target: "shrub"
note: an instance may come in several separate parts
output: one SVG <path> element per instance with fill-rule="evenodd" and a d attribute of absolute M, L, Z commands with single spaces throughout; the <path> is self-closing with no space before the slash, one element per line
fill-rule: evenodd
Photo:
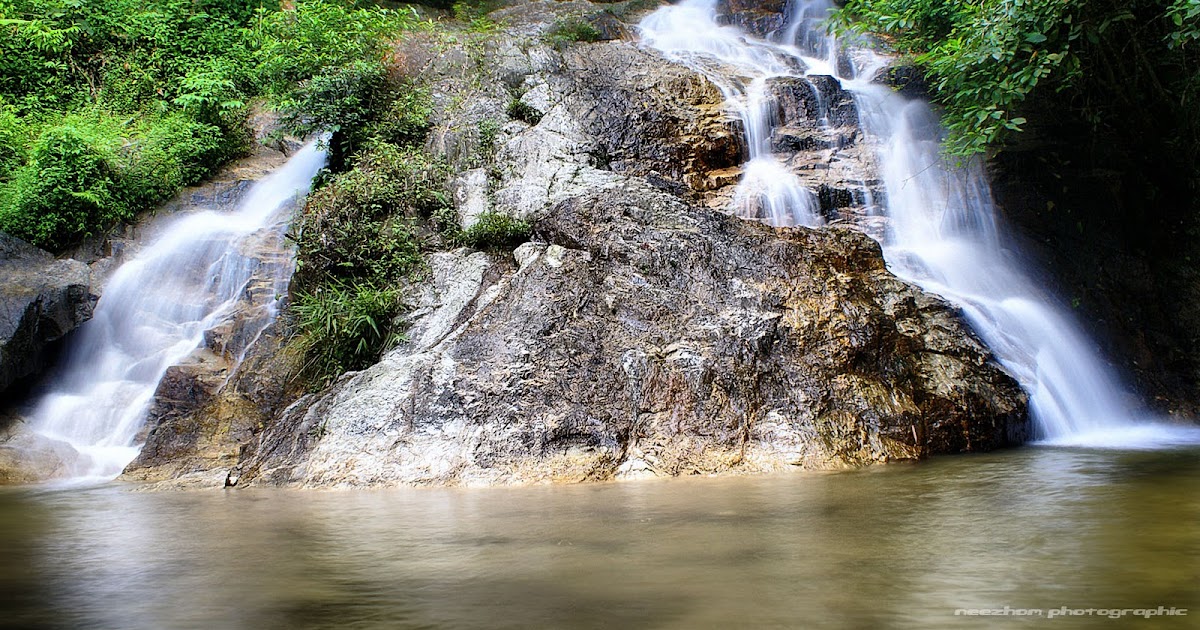
<path fill-rule="evenodd" d="M 602 39 L 601 33 L 590 23 L 583 19 L 565 19 L 557 21 L 546 33 L 546 39 L 557 47 L 561 47 L 572 42 L 596 42 Z"/>
<path fill-rule="evenodd" d="M 383 352 L 399 343 L 403 338 L 396 325 L 395 319 L 400 308 L 399 292 L 392 289 L 382 289 L 360 283 L 330 283 L 313 292 L 296 293 L 291 309 L 296 327 L 298 345 L 305 358 L 302 370 L 314 387 L 323 387 L 344 372 L 368 367 L 380 357 Z"/>
<path fill-rule="evenodd" d="M 259 60 L 255 72 L 261 85 L 271 94 L 285 98 L 295 85 L 330 68 L 339 68 L 357 61 L 375 62 L 381 58 L 383 42 L 402 30 L 416 26 L 415 14 L 376 7 L 352 9 L 337 3 L 320 0 L 296 2 L 295 10 L 268 13 L 254 29 L 254 35 L 259 47 L 257 56 Z"/>
<path fill-rule="evenodd" d="M 532 232 L 532 226 L 529 222 L 511 217 L 505 214 L 493 212 L 485 212 L 478 217 L 476 223 L 469 228 L 462 231 L 459 237 L 461 243 L 478 248 L 490 248 L 511 247 L 522 243 L 528 240 Z"/>
<path fill-rule="evenodd" d="M 10 185 L 6 206 L 0 214 L 0 229 L 45 248 L 58 249 L 87 236 L 96 234 L 117 221 L 128 217 L 128 211 L 121 199 L 117 174 L 113 169 L 106 149 L 90 142 L 80 130 L 72 126 L 64 125 L 49 129 L 40 135 L 32 148 L 30 162 L 18 170 Z"/>
<path fill-rule="evenodd" d="M 28 131 L 23 122 L 16 112 L 16 108 L 8 105 L 0 97 L 0 182 L 9 179 L 12 173 L 25 162 L 28 142 Z"/>
<path fill-rule="evenodd" d="M 196 120 L 187 115 L 175 113 L 149 122 L 139 138 L 124 151 L 122 159 L 126 166 L 122 174 L 122 188 L 129 205 L 136 211 L 146 209 L 169 198 L 180 187 L 197 183 L 241 149 L 235 138 L 229 138 L 215 125 Z"/>
<path fill-rule="evenodd" d="M 413 218 L 430 215 L 448 202 L 444 188 L 446 167 L 418 151 L 379 144 L 366 153 L 352 171 L 334 176 L 324 187 L 311 195 L 305 211 L 299 222 L 297 285 L 304 290 L 332 280 L 358 278 L 379 286 L 392 284 L 420 268 L 422 261 L 419 242 L 412 227 Z"/>
<path fill-rule="evenodd" d="M 542 112 L 518 99 L 514 98 L 510 103 L 507 109 L 507 115 L 511 118 L 524 122 L 531 125 L 537 125 L 543 117 Z"/>
<path fill-rule="evenodd" d="M 334 170 L 340 170 L 348 157 L 361 147 L 370 132 L 371 123 L 381 116 L 385 101 L 385 69 L 379 61 L 359 61 L 326 70 L 310 79 L 303 81 L 291 96 L 281 105 L 281 121 L 288 131 L 302 137 L 321 131 L 329 132 L 330 162 Z"/>

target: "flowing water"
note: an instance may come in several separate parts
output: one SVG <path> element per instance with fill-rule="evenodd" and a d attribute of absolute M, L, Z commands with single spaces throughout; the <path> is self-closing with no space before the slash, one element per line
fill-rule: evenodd
<path fill-rule="evenodd" d="M 209 492 L 144 493 L 117 486 L 68 491 L 0 490 L 0 628 L 205 629 L 398 629 L 611 628 L 624 629 L 793 628 L 819 629 L 1194 628 L 1200 608 L 1200 451 L 1193 448 L 1132 451 L 1042 447 L 837 473 L 733 478 L 701 478 L 574 486 L 326 492 L 249 489 Z M 962 617 L 956 608 L 1043 609 L 1040 617 Z M 1189 608 L 1189 615 L 1109 618 L 1098 610 L 1151 609 Z M 1046 618 L 1063 607 L 1093 613 Z"/>
<path fill-rule="evenodd" d="M 112 274 L 93 315 L 74 337 L 64 366 L 31 414 L 31 428 L 38 433 L 70 444 L 81 456 L 70 465 L 75 478 L 109 479 L 117 476 L 141 449 L 136 441 L 152 397 L 167 368 L 180 362 L 204 343 L 206 333 L 234 318 L 258 311 L 245 334 L 251 340 L 273 320 L 277 298 L 285 292 L 291 265 L 273 265 L 270 277 L 263 278 L 263 252 L 285 252 L 284 233 L 293 201 L 307 190 L 312 179 L 324 163 L 324 153 L 311 143 L 272 175 L 253 186 L 232 213 L 203 211 L 172 218 L 151 242 Z"/>
<path fill-rule="evenodd" d="M 798 183 L 775 156 L 764 154 L 765 140 L 771 132 L 773 105 L 764 87 L 768 78 L 784 76 L 833 75 L 854 95 L 866 141 L 876 143 L 884 195 L 882 206 L 888 228 L 882 243 L 887 264 L 894 273 L 954 302 L 999 359 L 1029 393 L 1036 438 L 1051 443 L 1102 446 L 1158 445 L 1200 441 L 1200 431 L 1144 422 L 1144 413 L 1105 363 L 1067 310 L 1028 273 L 1018 248 L 1005 235 L 984 173 L 980 167 L 954 168 L 940 154 L 941 127 L 927 103 L 906 98 L 871 80 L 882 67 L 881 59 L 867 51 L 852 51 L 865 67 L 838 72 L 853 66 L 833 38 L 825 35 L 823 22 L 833 5 L 827 0 L 795 1 L 788 25 L 768 41 L 749 36 L 733 26 L 719 26 L 716 0 L 687 0 L 652 14 L 640 24 L 645 43 L 706 74 L 719 85 L 748 129 L 750 156 L 739 191 L 787 189 L 787 194 L 768 192 L 769 219 L 776 225 L 817 225 L 809 191 L 794 191 Z M 744 206 L 735 204 L 735 211 L 747 217 Z"/>

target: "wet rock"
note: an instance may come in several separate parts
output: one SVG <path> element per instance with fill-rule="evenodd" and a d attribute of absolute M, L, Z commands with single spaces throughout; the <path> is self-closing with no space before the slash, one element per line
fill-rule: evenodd
<path fill-rule="evenodd" d="M 889 66 L 880 71 L 879 75 L 875 77 L 875 81 L 889 86 L 906 97 L 914 99 L 926 99 L 929 94 L 929 87 L 927 78 L 921 70 L 913 66 Z"/>
<path fill-rule="evenodd" d="M 91 292 L 88 266 L 76 260 L 57 260 L 49 254 L 7 234 L 0 233 L 0 393 L 19 380 L 35 375 L 47 366 L 53 351 L 52 345 L 91 317 L 96 298 Z"/>
<path fill-rule="evenodd" d="M 691 188 L 699 188 L 706 172 L 740 166 L 745 152 L 740 122 L 725 112 L 721 92 L 708 80 L 688 69 L 666 62 L 660 55 L 625 44 L 616 43 L 567 52 L 564 61 L 573 88 L 570 108 L 588 134 L 595 138 L 607 168 L 626 175 L 643 176 L 652 173 L 682 183 Z"/>
<path fill-rule="evenodd" d="M 946 304 L 891 276 L 874 241 L 853 230 L 775 229 L 688 206 L 676 198 L 631 180 L 564 201 L 537 224 L 543 243 L 520 247 L 516 263 L 483 253 L 455 252 L 434 258 L 433 278 L 407 343 L 377 365 L 344 378 L 328 392 L 301 399 L 268 428 L 232 474 L 240 484 L 278 484 L 316 487 L 413 484 L 479 484 L 606 479 L 624 475 L 767 471 L 794 466 L 829 468 L 1018 444 L 1028 433 L 1024 394 Z"/>
<path fill-rule="evenodd" d="M 777 118 L 783 126 L 838 128 L 858 127 L 858 114 L 852 94 L 844 90 L 836 78 L 824 75 L 815 75 L 804 78 L 796 77 L 785 77 L 773 78 L 768 81 L 768 92 L 778 105 Z"/>
<path fill-rule="evenodd" d="M 786 16 L 790 14 L 791 0 L 718 0 L 717 5 L 717 18 L 719 23 L 736 26 L 751 34 L 767 38 L 783 30 L 786 25 Z"/>
<path fill-rule="evenodd" d="M 16 425 L 0 435 L 0 486 L 37 483 L 70 476 L 70 465 L 79 456 L 69 444 L 48 438 L 30 431 L 21 425 Z"/>

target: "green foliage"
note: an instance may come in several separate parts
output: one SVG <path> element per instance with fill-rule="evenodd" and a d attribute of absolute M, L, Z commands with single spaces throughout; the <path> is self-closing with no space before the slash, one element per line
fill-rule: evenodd
<path fill-rule="evenodd" d="M 602 40 L 602 34 L 590 23 L 583 19 L 574 18 L 556 21 L 546 33 L 546 40 L 557 47 L 561 47 L 573 42 L 593 42 Z"/>
<path fill-rule="evenodd" d="M 6 195 L 9 206 L 0 211 L 0 229 L 42 246 L 59 247 L 92 234 L 127 215 L 126 206 L 121 203 L 118 174 L 112 169 L 110 147 L 100 146 L 81 129 L 66 125 L 52 128 L 41 134 L 33 146 L 29 163 L 18 170 Z"/>
<path fill-rule="evenodd" d="M 1166 35 L 1171 48 L 1179 48 L 1200 38 L 1200 0 L 1174 0 L 1173 4 L 1167 9 L 1167 17 L 1176 28 Z"/>
<path fill-rule="evenodd" d="M 421 267 L 422 259 L 419 244 L 411 226 L 413 218 L 429 215 L 446 204 L 445 184 L 446 167 L 418 151 L 381 143 L 367 151 L 353 170 L 332 177 L 326 185 L 311 195 L 299 227 L 297 283 L 302 289 L 339 279 L 359 278 L 377 286 L 392 285 Z"/>
<path fill-rule="evenodd" d="M 433 113 L 433 102 L 429 89 L 410 81 L 392 88 L 390 96 L 392 100 L 386 112 L 374 124 L 373 137 L 381 141 L 403 146 L 419 144 L 423 141 L 430 128 L 430 118 Z"/>
<path fill-rule="evenodd" d="M 29 144 L 28 131 L 20 117 L 17 115 L 16 108 L 6 104 L 0 98 L 0 183 L 10 177 L 11 173 L 24 163 L 27 150 Z"/>
<path fill-rule="evenodd" d="M 281 106 L 283 125 L 292 133 L 302 137 L 325 130 L 333 135 L 330 144 L 332 151 L 331 161 L 338 163 L 359 148 L 369 132 L 369 124 L 379 117 L 386 97 L 385 71 L 381 62 L 355 61 L 343 66 L 330 68 L 303 82 Z"/>
<path fill-rule="evenodd" d="M 1071 0 L 1026 0 L 1019 2 L 988 0 L 978 3 L 961 3 L 942 0 L 849 0 L 835 19 L 843 26 L 889 35 L 899 50 L 916 54 L 918 63 L 928 71 L 938 99 L 946 108 L 945 124 L 952 133 L 947 147 L 951 154 L 966 155 L 977 153 L 1004 140 L 1009 132 L 1020 130 L 1026 119 L 1018 115 L 1021 103 L 1044 81 L 1067 82 L 1078 69 L 1078 59 L 1071 55 L 1071 45 L 1082 33 L 1076 16 L 1078 3 Z"/>
<path fill-rule="evenodd" d="M 505 214 L 492 212 L 485 212 L 478 217 L 476 223 L 469 228 L 461 232 L 458 239 L 464 244 L 478 248 L 490 248 L 511 247 L 522 243 L 528 240 L 532 232 L 532 226 L 529 222 L 511 217 Z"/>
<path fill-rule="evenodd" d="M 181 186 L 195 184 L 238 149 L 219 128 L 178 112 L 137 122 L 120 120 L 102 110 L 91 110 L 68 116 L 42 130 L 29 148 L 27 162 L 22 155 L 8 160 L 17 164 L 0 198 L 0 228 L 48 249 L 58 249 L 99 233 L 170 197 Z M 0 144 L 6 128 L 11 128 L 0 114 Z M 21 146 L 21 138 L 9 146 Z M 23 134 L 18 125 L 15 135 Z"/>
<path fill-rule="evenodd" d="M 452 8 L 453 13 L 456 19 L 468 22 L 472 22 L 482 19 L 486 20 L 486 15 L 495 10 L 501 5 L 497 0 L 459 0 L 453 3 Z"/>
<path fill-rule="evenodd" d="M 245 150 L 249 138 L 245 124 L 250 100 L 266 93 L 284 109 L 294 132 L 331 131 L 337 162 L 346 161 L 372 139 L 406 143 L 425 134 L 430 107 L 427 93 L 412 88 L 399 98 L 384 97 L 388 84 L 381 60 L 393 35 L 416 24 L 415 13 L 327 0 L 296 0 L 294 10 L 281 10 L 277 0 L 250 3 L 227 0 L 0 0 L 0 223 L 49 247 L 60 247 L 146 209 Z M 78 177 L 104 176 L 96 182 L 56 179 L 56 165 L 33 162 L 34 142 L 61 126 L 93 150 L 102 168 L 91 168 Z M 38 201 L 47 188 L 72 192 L 75 202 L 58 213 Z"/>
<path fill-rule="evenodd" d="M 425 269 L 419 222 L 425 218 L 444 215 L 448 206 L 445 188 L 448 167 L 418 150 L 375 141 L 361 154 L 352 169 L 332 176 L 325 185 L 311 195 L 299 224 L 298 267 L 292 283 L 296 298 L 293 306 L 300 348 L 305 355 L 309 382 L 319 388 L 346 370 L 363 368 L 396 342 L 399 329 L 394 321 L 401 307 L 397 285 Z"/>
<path fill-rule="evenodd" d="M 127 204 L 133 212 L 147 209 L 166 200 L 181 187 L 196 184 L 238 151 L 239 147 L 216 125 L 202 122 L 182 113 L 173 113 L 147 124 L 136 142 L 131 143 L 121 154 L 121 160 L 125 165 L 122 171 L 122 182 Z"/>
<path fill-rule="evenodd" d="M 393 289 L 382 289 L 360 283 L 337 282 L 324 285 L 314 292 L 300 292 L 296 294 L 291 309 L 297 330 L 298 347 L 305 357 L 304 372 L 314 387 L 325 386 L 342 373 L 367 367 L 376 361 L 382 353 L 403 340 L 403 336 L 397 329 L 395 319 L 401 305 L 399 292 Z"/>
<path fill-rule="evenodd" d="M 968 3 L 939 0 L 848 0 L 833 18 L 836 30 L 879 33 L 898 51 L 910 54 L 927 73 L 937 101 L 944 106 L 944 121 L 950 132 L 948 152 L 964 156 L 1002 145 L 1026 124 L 1024 113 L 1027 100 L 1057 93 L 1068 95 L 1064 100 L 1079 108 L 1079 115 L 1097 125 L 1114 117 L 1113 103 L 1132 103 L 1143 98 L 1137 91 L 1157 90 L 1191 62 L 1167 52 L 1165 42 L 1177 48 L 1200 36 L 1200 0 L 1133 0 L 1125 3 L 1112 0 L 984 0 Z M 1105 103 L 1099 92 L 1111 93 Z"/>
<path fill-rule="evenodd" d="M 531 125 L 537 125 L 543 117 L 542 112 L 518 99 L 514 98 L 510 103 L 507 109 L 507 115 L 511 118 L 525 122 Z"/>
<path fill-rule="evenodd" d="M 286 99 L 295 85 L 310 78 L 358 61 L 373 62 L 381 60 L 386 42 L 403 30 L 414 27 L 417 23 L 415 14 L 374 7 L 353 9 L 344 4 L 319 0 L 297 2 L 295 10 L 267 13 L 254 28 L 254 38 L 258 46 L 256 74 L 269 93 Z"/>

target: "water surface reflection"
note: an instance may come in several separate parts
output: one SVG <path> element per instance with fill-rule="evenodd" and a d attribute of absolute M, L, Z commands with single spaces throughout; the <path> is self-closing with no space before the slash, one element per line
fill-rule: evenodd
<path fill-rule="evenodd" d="M 742 627 L 866 628 L 873 627 L 949 628 L 1010 626 L 1182 628 L 1200 616 L 1200 450 L 1122 452 L 1037 448 L 843 473 L 554 487 L 315 492 L 246 489 L 211 493 L 141 493 L 114 486 L 72 491 L 11 491 L 0 493 L 0 587 L 5 595 L 1 627 L 184 628 L 709 628 Z M 1008 606 L 1024 608 L 1177 606 L 1197 609 L 1192 617 L 1151 619 L 968 619 L 952 615 L 955 608 Z"/>

